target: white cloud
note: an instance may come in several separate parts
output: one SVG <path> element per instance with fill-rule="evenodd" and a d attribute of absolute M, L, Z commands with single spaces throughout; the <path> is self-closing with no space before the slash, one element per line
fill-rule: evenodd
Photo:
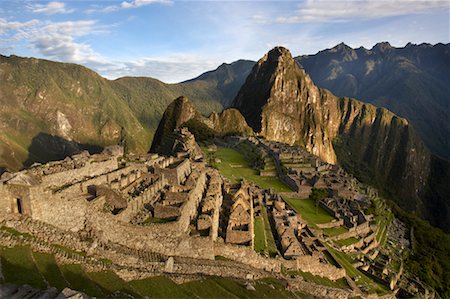
<path fill-rule="evenodd" d="M 9 21 L 3 18 L 0 18 L 0 35 L 6 34 L 10 31 L 26 30 L 27 28 L 31 28 L 37 25 L 40 21 L 36 19 L 24 22 L 13 21 Z"/>
<path fill-rule="evenodd" d="M 217 66 L 219 62 L 206 59 L 200 56 L 181 54 L 174 54 L 162 57 L 146 57 L 134 59 L 111 60 L 97 52 L 87 43 L 79 40 L 94 34 L 105 33 L 105 27 L 100 25 L 94 20 L 88 20 L 57 22 L 34 20 L 23 22 L 10 22 L 5 19 L 0 18 L 0 43 L 12 45 L 21 41 L 26 41 L 28 47 L 37 53 L 37 56 L 59 61 L 77 63 L 89 67 L 111 80 L 123 76 L 150 76 L 166 82 L 174 83 L 192 78 Z M 1 50 L 14 51 L 11 47 Z"/>
<path fill-rule="evenodd" d="M 92 6 L 90 9 L 85 10 L 85 13 L 89 14 L 96 13 L 109 13 L 117 11 L 123 9 L 139 8 L 140 7 L 149 5 L 154 4 L 171 4 L 174 2 L 171 0 L 134 0 L 130 1 L 124 1 L 119 5 L 111 5 L 102 7 L 97 5 Z"/>
<path fill-rule="evenodd" d="M 450 8 L 450 2 L 439 0 L 432 0 L 428 1 L 424 0 L 349 0 L 343 1 L 339 0 L 308 0 L 298 5 L 298 9 L 293 15 L 283 16 L 254 15 L 253 20 L 257 23 L 263 24 L 280 23 L 284 24 L 301 23 L 324 22 L 346 22 L 358 19 L 375 19 L 387 17 L 426 13 L 437 10 Z"/>
<path fill-rule="evenodd" d="M 70 9 L 66 7 L 65 3 L 56 1 L 52 2 L 50 2 L 46 4 L 32 4 L 28 6 L 28 9 L 34 13 L 55 14 L 60 13 L 64 14 L 71 13 L 75 11 L 74 9 Z"/>
<path fill-rule="evenodd" d="M 117 61 L 97 67 L 97 69 L 100 73 L 108 78 L 112 79 L 125 76 L 146 76 L 156 78 L 167 83 L 174 83 L 193 78 L 216 67 L 220 64 L 218 61 L 209 60 L 199 56 L 194 55 L 176 54 L 166 56 L 164 57 L 146 57 L 133 60 Z"/>

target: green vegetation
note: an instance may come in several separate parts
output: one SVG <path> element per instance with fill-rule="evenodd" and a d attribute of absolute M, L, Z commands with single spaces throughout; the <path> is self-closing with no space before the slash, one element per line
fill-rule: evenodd
<path fill-rule="evenodd" d="M 354 244 L 359 241 L 359 239 L 353 237 L 346 239 L 342 240 L 338 240 L 334 242 L 340 246 L 346 246 Z"/>
<path fill-rule="evenodd" d="M 209 127 L 203 123 L 196 119 L 192 119 L 183 124 L 183 125 L 187 127 L 190 132 L 195 136 L 196 141 L 200 142 L 203 141 L 210 139 L 219 134 L 216 132 Z"/>
<path fill-rule="evenodd" d="M 392 208 L 396 216 L 405 223 L 412 233 L 412 242 L 413 252 L 409 256 L 406 262 L 406 266 L 410 273 L 417 275 L 420 279 L 433 288 L 444 298 L 450 298 L 450 259 L 449 255 L 450 249 L 450 235 L 437 228 L 432 227 L 429 223 L 411 214 L 404 211 L 394 204 Z"/>
<path fill-rule="evenodd" d="M 259 186 L 267 189 L 271 188 L 278 192 L 291 192 L 291 189 L 276 177 L 263 177 L 259 176 L 258 171 L 252 168 L 250 162 L 246 160 L 244 155 L 233 149 L 221 147 L 218 147 L 215 155 L 222 162 L 217 164 L 218 171 L 227 178 L 234 182 L 238 182 L 243 178 L 258 185 Z"/>
<path fill-rule="evenodd" d="M 319 224 L 331 222 L 334 218 L 332 216 L 319 206 L 317 206 L 313 200 L 309 199 L 284 198 L 285 201 L 303 217 L 308 224 L 315 226 L 315 224 Z"/>
<path fill-rule="evenodd" d="M 167 277 L 157 276 L 159 277 L 146 278 L 146 279 L 131 281 L 129 284 L 131 287 L 142 295 L 151 297 L 156 298 L 190 298 L 190 296 L 181 288 L 171 280 Z"/>
<path fill-rule="evenodd" d="M 31 285 L 33 287 L 41 289 L 45 289 L 47 286 L 42 275 L 40 273 L 36 267 L 32 257 L 30 249 L 27 247 L 16 247 L 14 248 L 1 248 L 0 253 L 1 263 L 3 275 L 5 279 L 5 282 L 9 282 L 20 285 L 25 284 Z"/>
<path fill-rule="evenodd" d="M 33 238 L 30 234 L 26 233 L 23 233 L 16 230 L 15 229 L 3 226 L 0 226 L 0 230 L 2 230 L 11 234 L 15 236 L 20 236 L 24 238 L 29 239 Z"/>
<path fill-rule="evenodd" d="M 86 256 L 86 253 L 81 251 L 77 251 L 67 247 L 57 244 L 55 244 L 51 245 L 70 254 L 78 255 L 82 256 Z"/>
<path fill-rule="evenodd" d="M 61 265 L 60 268 L 66 280 L 72 289 L 84 292 L 92 296 L 100 297 L 104 297 L 104 295 L 100 288 L 92 281 L 88 277 L 81 266 L 82 265 L 76 264 L 69 264 L 65 265 Z"/>
<path fill-rule="evenodd" d="M 336 281 L 332 281 L 327 278 L 316 276 L 308 272 L 296 271 L 289 271 L 291 272 L 287 272 L 291 275 L 299 275 L 303 277 L 305 281 L 311 282 L 313 283 L 336 288 L 348 289 L 349 287 L 346 280 L 343 278 Z"/>
<path fill-rule="evenodd" d="M 312 200 L 317 203 L 321 200 L 325 198 L 329 195 L 327 190 L 326 189 L 318 188 L 312 188 L 311 193 L 309 197 L 310 200 Z"/>
<path fill-rule="evenodd" d="M 221 286 L 211 279 L 205 279 L 197 281 L 192 281 L 181 285 L 181 287 L 186 293 L 190 294 L 194 294 L 200 298 L 238 298 L 238 297 Z"/>
<path fill-rule="evenodd" d="M 254 241 L 254 248 L 256 252 L 261 253 L 265 252 L 266 250 L 266 240 L 263 217 L 259 216 L 254 218 L 254 232 L 255 236 Z"/>
<path fill-rule="evenodd" d="M 218 277 L 211 277 L 201 280 L 178 285 L 168 278 L 161 276 L 126 282 L 111 271 L 85 272 L 79 264 L 58 265 L 51 254 L 31 252 L 29 247 L 16 247 L 14 248 L 0 248 L 0 255 L 3 274 L 6 282 L 18 284 L 28 284 L 39 289 L 46 289 L 48 285 L 60 289 L 67 287 L 84 292 L 89 295 L 104 298 L 114 293 L 114 296 L 123 297 L 130 295 L 140 298 L 146 296 L 150 298 L 295 298 L 294 294 L 286 290 L 279 280 L 272 278 L 268 278 L 256 281 L 255 286 L 255 291 L 247 290 L 244 284 L 236 280 Z M 226 259 L 217 255 L 216 260 Z"/>
<path fill-rule="evenodd" d="M 104 293 L 113 293 L 117 292 L 126 293 L 132 295 L 136 297 L 140 297 L 140 295 L 135 292 L 130 286 L 112 271 L 101 271 L 99 272 L 92 272 L 86 273 L 89 278 L 99 286 L 100 286 Z"/>
<path fill-rule="evenodd" d="M 270 225 L 267 213 L 265 206 L 261 206 L 261 215 L 255 218 L 254 226 L 255 240 L 255 251 L 259 253 L 264 253 L 269 256 L 273 257 L 277 254 L 277 250 L 275 242 Z"/>
<path fill-rule="evenodd" d="M 57 264 L 53 255 L 47 253 L 33 252 L 34 260 L 38 269 L 48 283 L 50 285 L 60 290 L 64 289 L 68 285 L 64 278 Z"/>
<path fill-rule="evenodd" d="M 328 228 L 323 229 L 324 236 L 325 235 L 330 237 L 334 236 L 339 235 L 348 231 L 348 229 L 347 228 L 343 226 L 338 226 L 340 227 Z"/>
<path fill-rule="evenodd" d="M 261 206 L 261 212 L 263 217 L 264 223 L 265 233 L 266 239 L 267 251 L 266 251 L 269 255 L 269 256 L 274 258 L 278 251 L 275 242 L 270 224 L 268 215 L 267 210 L 265 206 Z"/>

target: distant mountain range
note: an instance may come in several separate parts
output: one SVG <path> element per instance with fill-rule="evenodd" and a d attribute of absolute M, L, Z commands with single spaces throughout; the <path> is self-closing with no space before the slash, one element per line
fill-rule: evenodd
<path fill-rule="evenodd" d="M 417 45 L 409 44 L 402 48 L 394 48 L 388 43 L 379 43 L 369 50 L 362 47 L 353 49 L 344 44 L 340 44 L 333 48 L 321 51 L 314 55 L 303 56 L 297 57 L 297 61 L 302 65 L 313 80 L 320 87 L 328 89 L 338 96 L 354 97 L 377 106 L 386 108 L 403 117 L 407 118 L 433 153 L 445 158 L 450 159 L 450 44 L 423 44 Z"/>

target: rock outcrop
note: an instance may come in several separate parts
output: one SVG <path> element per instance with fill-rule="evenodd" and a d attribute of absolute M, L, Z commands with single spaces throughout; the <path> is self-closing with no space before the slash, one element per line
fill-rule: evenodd
<path fill-rule="evenodd" d="M 425 190 L 429 173 L 431 155 L 405 119 L 398 117 L 386 109 L 363 103 L 351 98 L 338 98 L 328 91 L 317 87 L 306 73 L 297 63 L 286 48 L 276 47 L 258 61 L 234 101 L 234 105 L 243 115 L 251 127 L 260 135 L 271 140 L 306 146 L 307 150 L 329 163 L 340 163 L 353 172 L 357 172 L 369 178 L 372 182 L 400 198 L 399 202 L 402 206 L 412 210 L 421 210 L 421 203 L 419 197 Z"/>
<path fill-rule="evenodd" d="M 244 135 L 249 135 L 254 134 L 252 130 L 247 124 L 244 118 L 238 110 L 230 108 L 225 110 L 219 114 L 213 113 L 207 118 L 201 115 L 195 108 L 192 103 L 187 97 L 181 96 L 173 101 L 166 109 L 156 131 L 151 147 L 150 152 L 156 152 L 164 154 L 168 154 L 167 140 L 172 139 L 176 130 L 185 127 L 193 134 L 197 140 L 202 140 L 216 136 L 221 136 L 229 134 Z"/>

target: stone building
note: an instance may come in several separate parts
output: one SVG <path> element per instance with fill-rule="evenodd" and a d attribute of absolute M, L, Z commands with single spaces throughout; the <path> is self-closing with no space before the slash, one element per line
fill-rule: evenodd
<path fill-rule="evenodd" d="M 249 186 L 244 182 L 242 182 L 240 187 L 233 195 L 232 201 L 226 234 L 226 242 L 234 244 L 250 246 L 253 248 L 254 242 L 254 215 L 252 198 L 249 193 Z"/>

